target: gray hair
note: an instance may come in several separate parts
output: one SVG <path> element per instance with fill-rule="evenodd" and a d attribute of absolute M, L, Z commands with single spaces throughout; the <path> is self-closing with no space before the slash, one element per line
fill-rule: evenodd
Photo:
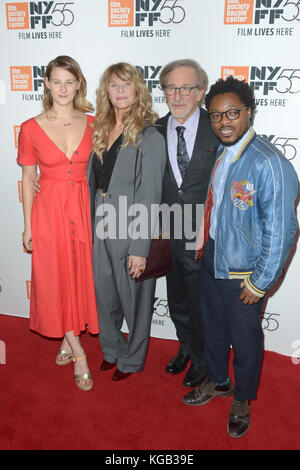
<path fill-rule="evenodd" d="M 167 76 L 169 73 L 178 68 L 185 66 L 193 68 L 195 70 L 197 78 L 197 84 L 201 90 L 204 90 L 203 98 L 199 104 L 200 106 L 204 100 L 204 96 L 208 86 L 208 77 L 205 71 L 199 64 L 199 63 L 194 60 L 190 59 L 182 59 L 180 60 L 172 61 L 165 66 L 162 70 L 160 74 L 160 85 L 162 89 L 166 86 Z"/>

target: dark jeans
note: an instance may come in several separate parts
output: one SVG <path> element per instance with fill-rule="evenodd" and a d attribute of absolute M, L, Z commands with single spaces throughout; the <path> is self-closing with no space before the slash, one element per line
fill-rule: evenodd
<path fill-rule="evenodd" d="M 235 377 L 235 384 L 234 395 L 237 400 L 255 399 L 260 375 L 263 350 L 263 336 L 260 317 L 262 310 L 263 298 L 258 304 L 246 305 L 238 299 L 242 290 L 240 286 L 241 280 L 214 279 L 214 241 L 209 239 L 204 251 L 199 279 L 200 299 L 205 342 L 205 354 L 209 378 L 215 383 L 223 383 L 228 377 L 228 357 L 230 345 L 232 345 L 234 356 L 233 362 Z"/>

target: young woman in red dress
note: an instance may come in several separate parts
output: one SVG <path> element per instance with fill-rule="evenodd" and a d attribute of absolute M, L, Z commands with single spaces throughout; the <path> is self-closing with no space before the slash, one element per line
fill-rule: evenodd
<path fill-rule="evenodd" d="M 22 167 L 22 187 L 24 218 L 24 227 L 23 242 L 26 249 L 32 252 L 32 282 L 30 306 L 30 328 L 47 337 L 64 338 L 56 359 L 58 366 L 74 361 L 75 382 L 81 390 L 91 390 L 93 383 L 85 354 L 80 342 L 80 332 L 88 326 L 90 333 L 97 334 L 99 330 L 94 288 L 92 264 L 92 248 L 89 195 L 86 173 L 86 168 L 92 145 L 92 131 L 90 127 L 93 117 L 84 113 L 93 111 L 92 105 L 86 100 L 86 81 L 77 62 L 68 56 L 59 56 L 48 64 L 44 79 L 44 97 L 43 102 L 44 112 L 22 124 L 19 136 L 18 156 L 17 161 Z M 33 187 L 38 165 L 40 173 L 40 190 L 34 197 Z"/>

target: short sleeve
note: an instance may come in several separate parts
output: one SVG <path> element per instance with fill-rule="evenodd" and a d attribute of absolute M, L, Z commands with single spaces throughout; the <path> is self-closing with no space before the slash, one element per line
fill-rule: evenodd
<path fill-rule="evenodd" d="M 29 120 L 21 125 L 18 140 L 18 149 L 17 162 L 21 165 L 33 165 L 37 164 L 36 149 L 34 148 L 31 136 Z"/>

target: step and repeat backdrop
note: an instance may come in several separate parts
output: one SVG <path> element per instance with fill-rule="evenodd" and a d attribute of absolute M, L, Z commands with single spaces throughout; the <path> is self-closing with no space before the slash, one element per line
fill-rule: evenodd
<path fill-rule="evenodd" d="M 257 113 L 254 124 L 255 130 L 277 145 L 300 175 L 300 133 L 299 129 L 300 81 L 299 47 L 300 41 L 300 1 L 272 0 L 75 0 L 67 2 L 47 1 L 20 1 L 8 2 L 0 0 L 0 33 L 1 49 L 0 102 L 1 142 L 0 171 L 1 236 L 0 251 L 0 310 L 2 314 L 29 317 L 31 255 L 24 252 L 21 240 L 23 227 L 21 180 L 21 169 L 16 163 L 18 131 L 23 121 L 42 111 L 43 77 L 47 63 L 56 56 L 64 54 L 74 57 L 80 64 L 88 83 L 88 99 L 95 104 L 95 93 L 100 76 L 108 65 L 121 61 L 130 62 L 140 69 L 152 95 L 154 109 L 162 116 L 168 111 L 162 93 L 158 86 L 161 68 L 170 61 L 181 58 L 196 59 L 208 73 L 210 85 L 219 78 L 233 75 L 241 79 L 245 78 L 254 90 L 257 104 Z M 266 349 L 294 357 L 300 357 L 300 314 L 297 293 L 300 289 L 300 252 L 295 245 L 286 270 L 277 287 L 267 300 L 263 320 Z M 157 283 L 151 336 L 172 339 L 177 339 L 169 314 L 165 282 L 163 277 Z M 53 283 L 49 277 L 49 290 Z"/>

